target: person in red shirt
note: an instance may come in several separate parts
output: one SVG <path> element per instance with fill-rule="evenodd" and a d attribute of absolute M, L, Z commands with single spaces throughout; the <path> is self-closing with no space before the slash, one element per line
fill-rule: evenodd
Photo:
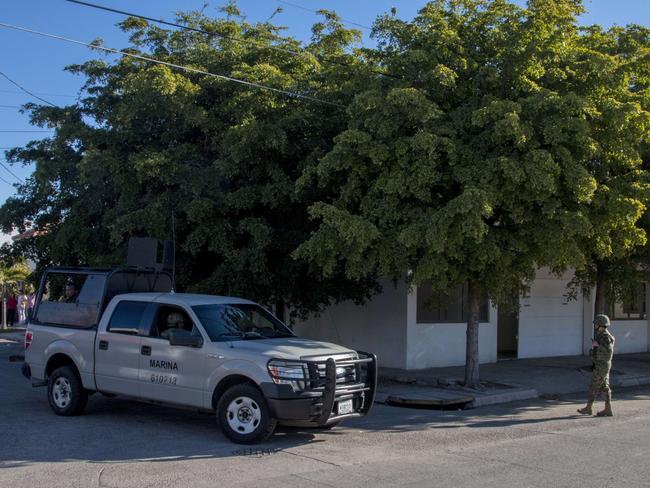
<path fill-rule="evenodd" d="M 7 299 L 6 307 L 7 313 L 7 323 L 10 327 L 14 325 L 17 306 L 17 299 L 15 295 L 11 294 Z"/>

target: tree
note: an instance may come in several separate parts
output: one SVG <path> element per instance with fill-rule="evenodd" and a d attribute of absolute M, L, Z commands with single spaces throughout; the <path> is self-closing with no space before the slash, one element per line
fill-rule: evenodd
<path fill-rule="evenodd" d="M 565 81 L 566 90 L 572 90 L 585 100 L 589 107 L 588 116 L 595 148 L 586 166 L 597 183 L 594 199 L 584 209 L 596 228 L 593 237 L 581 243 L 587 264 L 578 270 L 573 285 L 579 285 L 587 295 L 596 287 L 594 314 L 607 313 L 607 302 L 626 301 L 638 294 L 639 281 L 649 280 L 650 257 L 646 245 L 650 223 L 647 208 L 650 201 L 649 149 L 650 133 L 650 68 L 647 60 L 650 55 L 650 29 L 635 25 L 624 27 L 615 27 L 606 31 L 598 26 L 586 27 L 578 40 L 575 67 Z"/>
<path fill-rule="evenodd" d="M 23 282 L 27 280 L 31 273 L 31 270 L 28 265 L 23 259 L 10 265 L 3 263 L 0 264 L 0 287 L 2 290 L 2 296 L 4 299 L 7 289 L 14 289 L 13 292 L 17 291 L 16 287 L 18 282 Z"/>
<path fill-rule="evenodd" d="M 0 222 L 5 230 L 32 223 L 38 234 L 17 244 L 12 251 L 34 257 L 40 268 L 49 264 L 113 265 L 123 263 L 128 236 L 141 235 L 171 238 L 173 219 L 177 238 L 177 279 L 179 289 L 245 296 L 274 306 L 282 316 L 285 306 L 302 315 L 333 301 L 348 299 L 362 300 L 378 287 L 371 276 L 352 281 L 339 272 L 325 279 L 314 265 L 293 260 L 290 254 L 316 226 L 307 217 L 307 206 L 328 193 L 303 187 L 299 194 L 294 187 L 299 176 L 331 148 L 333 138 L 345 124 L 346 114 L 337 106 L 345 104 L 371 74 L 352 49 L 359 37 L 356 31 L 344 29 L 335 14 L 322 11 L 323 21 L 314 25 L 312 41 L 305 46 L 269 22 L 252 25 L 244 21 L 234 3 L 223 8 L 224 17 L 215 19 L 196 12 L 180 13 L 177 21 L 196 30 L 166 30 L 132 17 L 121 23 L 121 28 L 132 36 L 128 52 L 146 54 L 163 61 L 216 73 L 325 101 L 320 103 L 154 64 L 124 56 L 114 63 L 98 58 L 67 69 L 86 78 L 81 102 L 64 108 L 28 105 L 34 123 L 56 129 L 53 137 L 9 152 L 11 161 L 37 164 L 34 174 L 0 210 Z"/>
<path fill-rule="evenodd" d="M 594 159 L 597 124 L 590 120 L 591 101 L 566 88 L 565 79 L 579 66 L 575 63 L 579 39 L 576 17 L 584 10 L 579 0 L 530 1 L 526 10 L 504 0 L 440 0 L 429 2 L 410 23 L 387 14 L 374 25 L 379 47 L 374 55 L 394 78 L 381 80 L 356 97 L 349 109 L 350 123 L 314 171 L 323 187 L 341 188 L 336 197 L 316 203 L 309 211 L 321 226 L 295 254 L 318 263 L 328 275 L 344 264 L 348 278 L 376 275 L 403 276 L 406 271 L 411 286 L 430 279 L 433 290 L 443 291 L 462 284 L 469 285 L 465 385 L 477 386 L 479 380 L 478 329 L 480 300 L 486 296 L 495 303 L 512 303 L 529 284 L 539 266 L 549 265 L 554 269 L 586 265 L 582 243 L 594 237 L 594 218 L 586 210 L 594 199 L 598 184 L 586 165 Z M 617 206 L 621 214 L 633 221 L 637 211 Z"/>

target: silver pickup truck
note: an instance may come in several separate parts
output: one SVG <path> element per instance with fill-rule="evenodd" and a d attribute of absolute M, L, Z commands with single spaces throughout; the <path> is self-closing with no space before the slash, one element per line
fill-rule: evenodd
<path fill-rule="evenodd" d="M 76 415 L 82 412 L 90 394 L 122 395 L 143 401 L 188 407 L 215 413 L 223 434 L 236 443 L 254 443 L 269 438 L 278 423 L 297 426 L 327 428 L 347 418 L 369 414 L 376 390 L 377 363 L 374 355 L 355 351 L 333 344 L 299 338 L 284 324 L 260 305 L 244 299 L 218 296 L 172 293 L 170 278 L 164 274 L 132 269 L 61 268 L 48 270 L 42 280 L 35 309 L 25 333 L 25 362 L 22 373 L 36 386 L 46 386 L 50 406 L 57 415 Z"/>

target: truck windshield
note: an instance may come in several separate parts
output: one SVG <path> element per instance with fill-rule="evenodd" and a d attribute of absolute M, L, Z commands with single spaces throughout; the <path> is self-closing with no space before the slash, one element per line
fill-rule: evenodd
<path fill-rule="evenodd" d="M 293 333 L 281 322 L 261 307 L 253 304 L 213 304 L 209 305 L 199 305 L 192 307 L 212 342 L 240 340 L 248 340 L 287 337 L 294 337 Z"/>

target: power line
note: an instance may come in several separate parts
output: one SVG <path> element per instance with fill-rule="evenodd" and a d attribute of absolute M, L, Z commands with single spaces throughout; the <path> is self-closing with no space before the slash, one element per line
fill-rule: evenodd
<path fill-rule="evenodd" d="M 215 32 L 206 31 L 206 30 L 150 17 L 130 12 L 112 8 L 79 0 L 65 0 L 71 3 L 132 17 L 139 18 L 145 20 L 194 32 L 200 33 L 205 35 L 218 37 L 236 42 L 257 46 L 262 49 L 268 49 L 296 56 L 301 56 L 305 54 L 313 57 L 322 63 L 327 63 L 334 64 L 350 68 L 350 64 L 342 61 L 329 59 L 306 50 L 304 51 L 299 51 L 271 45 L 267 45 L 255 40 L 231 36 Z M 371 71 L 377 74 L 394 78 L 400 78 L 374 69 Z"/>
<path fill-rule="evenodd" d="M 47 100 L 42 98 L 31 92 L 15 81 L 5 74 L 4 72 L 0 71 L 0 76 L 4 77 L 6 79 L 11 83 L 17 87 L 22 91 L 35 98 L 41 101 L 54 107 L 57 106 Z"/>
<path fill-rule="evenodd" d="M 78 97 L 74 95 L 70 95 L 58 94 L 49 93 L 33 92 L 40 95 L 55 97 L 77 98 Z M 2 93 L 21 94 L 22 92 L 21 91 L 11 90 L 0 89 L 0 93 Z"/>
<path fill-rule="evenodd" d="M 278 3 L 296 8 L 306 11 L 318 14 L 319 11 L 286 1 L 282 0 L 276 0 Z M 343 18 L 339 18 L 342 22 L 362 28 L 368 30 L 373 30 L 370 26 L 365 25 L 349 20 Z M 72 0 L 67 0 L 70 1 Z"/>
<path fill-rule="evenodd" d="M 85 46 L 89 48 L 130 57 L 190 72 L 204 75 L 240 84 L 251 87 L 283 94 L 288 96 L 307 100 L 340 108 L 345 108 L 340 104 L 324 100 L 311 96 L 267 86 L 257 83 L 239 79 L 220 74 L 211 73 L 206 71 L 159 60 L 151 57 L 136 54 L 94 44 L 84 42 L 65 37 L 0 22 L 0 27 L 3 27 L 72 43 Z"/>
<path fill-rule="evenodd" d="M 1 181 L 8 185 L 13 187 L 15 185 L 11 183 L 2 177 L 0 177 L 0 181 Z"/>
<path fill-rule="evenodd" d="M 47 133 L 52 132 L 52 130 L 0 130 L 0 133 Z"/>
<path fill-rule="evenodd" d="M 18 109 L 22 108 L 20 106 L 4 105 L 0 105 L 0 108 L 5 108 Z"/>
<path fill-rule="evenodd" d="M 11 171 L 8 166 L 6 166 L 1 160 L 0 162 L 0 166 L 5 169 L 8 173 L 18 180 L 19 182 L 24 183 L 24 180 Z"/>
<path fill-rule="evenodd" d="M 277 51 L 290 54 L 295 56 L 302 54 L 301 52 L 276 46 L 262 44 L 258 41 L 246 39 L 239 37 L 230 36 L 216 32 L 211 32 L 201 29 L 185 25 L 146 16 L 91 3 L 78 0 L 65 0 L 71 3 L 115 13 L 122 15 L 139 18 L 145 20 L 186 30 L 218 37 L 229 40 L 255 45 Z"/>

